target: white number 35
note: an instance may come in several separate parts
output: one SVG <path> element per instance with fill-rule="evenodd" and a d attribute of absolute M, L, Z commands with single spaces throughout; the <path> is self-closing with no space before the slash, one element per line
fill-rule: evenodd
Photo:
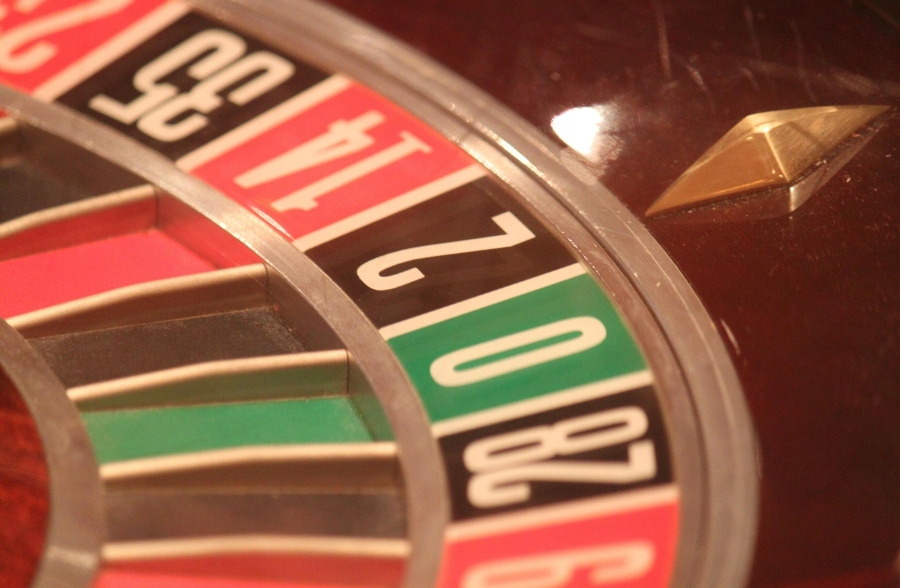
<path fill-rule="evenodd" d="M 227 100 L 236 105 L 243 105 L 271 90 L 293 75 L 295 68 L 288 60 L 267 51 L 259 51 L 246 55 L 246 42 L 236 34 L 220 29 L 210 29 L 198 33 L 141 68 L 133 77 L 133 86 L 143 93 L 127 105 L 105 95 L 94 96 L 89 103 L 91 108 L 124 124 L 137 123 L 137 127 L 147 135 L 160 141 L 169 142 L 180 140 L 205 127 L 209 122 L 206 115 L 223 105 L 223 97 L 218 94 L 241 81 L 245 82 L 227 94 Z M 200 82 L 188 92 L 181 94 L 175 85 L 161 81 L 164 77 L 189 64 L 187 74 Z"/>

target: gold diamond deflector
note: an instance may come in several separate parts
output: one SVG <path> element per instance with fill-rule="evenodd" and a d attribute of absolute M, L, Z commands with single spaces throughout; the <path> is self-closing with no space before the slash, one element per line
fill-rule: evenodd
<path fill-rule="evenodd" d="M 886 111 L 889 107 L 862 105 L 815 107 L 758 113 L 745 117 L 683 174 L 646 212 L 647 217 L 675 209 L 704 204 L 730 196 L 790 184 L 853 133 Z"/>

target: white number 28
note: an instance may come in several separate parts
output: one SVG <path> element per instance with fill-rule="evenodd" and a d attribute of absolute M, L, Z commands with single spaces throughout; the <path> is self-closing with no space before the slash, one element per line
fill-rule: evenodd
<path fill-rule="evenodd" d="M 463 456 L 466 467 L 475 474 L 469 481 L 467 493 L 470 503 L 479 508 L 497 507 L 528 500 L 531 492 L 530 482 L 537 481 L 586 483 L 625 484 L 649 479 L 656 475 L 656 462 L 653 442 L 649 439 L 637 440 L 645 434 L 648 428 L 648 420 L 642 408 L 631 406 L 607 410 L 546 425 L 494 436 L 475 441 L 466 448 Z M 607 462 L 550 460 L 558 456 L 568 456 L 613 446 L 628 442 L 626 461 Z"/>

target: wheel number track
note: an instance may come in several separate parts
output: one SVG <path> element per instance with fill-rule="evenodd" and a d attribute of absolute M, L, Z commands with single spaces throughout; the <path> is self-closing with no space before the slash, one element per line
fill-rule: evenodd
<path fill-rule="evenodd" d="M 608 298 L 563 245 L 494 180 L 481 176 L 422 196 L 415 191 L 468 170 L 474 162 L 429 128 L 355 82 L 322 72 L 177 3 L 114 1 L 49 3 L 33 13 L 17 13 L 0 39 L 0 73 L 8 84 L 55 99 L 153 148 L 255 212 L 303 250 L 350 295 L 382 332 L 417 386 L 434 425 L 450 478 L 453 513 L 440 585 L 473 588 L 546 588 L 575 585 L 586 573 L 595 586 L 642 579 L 645 585 L 666 585 L 673 565 L 678 499 L 661 409 L 641 354 Z M 79 29 L 102 23 L 103 36 L 86 36 L 75 59 L 61 48 L 74 41 Z M 434 227 L 455 216 L 461 220 L 450 228 L 459 238 L 441 240 Z M 106 66 L 84 69 L 85 79 L 77 78 L 78 59 Z M 130 44 L 115 35 L 131 29 L 143 32 Z M 544 279 L 572 266 L 579 269 L 565 279 Z M 522 311 L 536 300 L 544 311 L 531 315 Z M 580 516 L 569 516 L 573 504 L 583 505 Z M 418 327 L 396 328 L 440 315 Z M 617 537 L 599 545 L 593 536 Z M 504 548 L 481 549 L 485 541 Z M 509 580 L 522 573 L 531 580 Z"/>

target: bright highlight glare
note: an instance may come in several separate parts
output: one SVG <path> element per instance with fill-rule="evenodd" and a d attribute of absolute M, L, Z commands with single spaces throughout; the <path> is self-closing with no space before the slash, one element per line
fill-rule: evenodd
<path fill-rule="evenodd" d="M 607 107 L 600 105 L 572 108 L 554 117 L 550 125 L 559 138 L 577 152 L 590 159 L 596 155 L 598 141 L 609 122 L 608 118 Z"/>

